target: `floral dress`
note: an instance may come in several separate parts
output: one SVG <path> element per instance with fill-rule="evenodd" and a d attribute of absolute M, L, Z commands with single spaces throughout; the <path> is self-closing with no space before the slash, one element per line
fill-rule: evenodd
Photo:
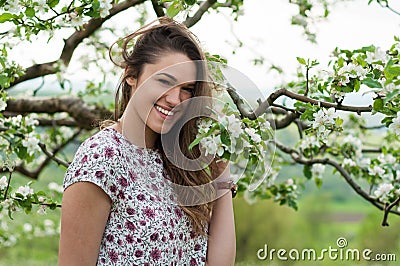
<path fill-rule="evenodd" d="M 100 187 L 110 198 L 112 202 L 111 210 L 102 239 L 97 265 L 205 265 L 207 246 L 207 237 L 195 233 L 190 220 L 186 213 L 178 206 L 171 201 L 173 194 L 166 184 L 168 177 L 164 174 L 161 156 L 159 151 L 136 147 L 114 129 L 106 128 L 86 140 L 79 148 L 72 163 L 67 170 L 64 181 L 64 190 L 76 182 L 90 182 Z"/>

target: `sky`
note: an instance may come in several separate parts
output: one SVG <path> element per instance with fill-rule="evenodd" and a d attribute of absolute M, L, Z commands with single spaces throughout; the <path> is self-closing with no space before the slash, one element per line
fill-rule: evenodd
<path fill-rule="evenodd" d="M 400 36 L 400 16 L 373 3 L 369 7 L 366 0 L 346 1 L 335 5 L 327 19 L 318 23 L 316 27 L 317 37 L 317 44 L 313 44 L 306 40 L 301 28 L 290 24 L 291 18 L 297 11 L 297 6 L 289 4 L 287 0 L 246 0 L 243 7 L 244 15 L 239 17 L 238 21 L 234 22 L 227 12 L 205 14 L 200 22 L 190 29 L 199 37 L 203 47 L 212 54 L 220 54 L 228 59 L 228 64 L 231 68 L 236 70 L 232 76 L 232 84 L 237 76 L 246 81 L 244 88 L 260 91 L 267 96 L 273 89 L 284 81 L 289 79 L 288 74 L 283 78 L 274 71 L 267 72 L 270 63 L 280 66 L 286 74 L 294 73 L 299 65 L 296 59 L 297 56 L 306 58 L 317 59 L 321 62 L 320 68 L 326 68 L 329 60 L 329 56 L 335 47 L 346 49 L 353 49 L 372 44 L 379 46 L 386 50 L 393 42 L 393 35 Z M 46 37 L 31 44 L 18 46 L 11 50 L 11 57 L 22 65 L 28 67 L 34 62 L 40 63 L 57 59 L 61 51 L 63 44 L 62 38 L 55 38 L 49 43 L 45 43 Z M 69 67 L 67 77 L 76 80 L 84 80 L 87 74 L 80 72 L 78 66 L 72 63 Z M 245 43 L 244 47 L 237 49 L 235 54 L 232 54 L 232 45 L 237 43 L 232 33 Z M 266 64 L 262 66 L 253 66 L 252 59 L 260 56 L 266 58 Z M 129 25 L 134 19 L 134 13 L 128 11 L 124 14 L 125 18 L 124 23 Z M 392 1 L 395 9 L 400 10 L 400 1 Z M 77 51 L 75 58 L 86 51 Z M 66 38 L 71 31 L 62 32 Z M 116 22 L 109 23 L 121 23 L 121 18 Z M 155 17 L 149 17 L 150 22 Z M 116 83 L 118 79 L 113 77 Z"/>
<path fill-rule="evenodd" d="M 400 35 L 400 16 L 380 7 L 376 4 L 367 5 L 368 0 L 356 0 L 337 4 L 332 8 L 331 13 L 326 21 L 322 21 L 316 26 L 317 36 L 317 44 L 313 44 L 306 40 L 300 27 L 290 25 L 291 16 L 296 13 L 296 6 L 288 4 L 288 1 L 245 1 L 244 10 L 244 16 L 239 18 L 239 21 L 234 23 L 232 28 L 236 36 L 245 41 L 246 47 L 239 50 L 236 55 L 229 54 L 229 46 L 226 42 L 235 42 L 229 34 L 221 35 L 221 32 L 230 32 L 230 20 L 223 16 L 213 16 L 209 15 L 204 18 L 209 26 L 205 30 L 203 24 L 196 25 L 193 30 L 210 50 L 217 52 L 223 52 L 228 59 L 228 63 L 231 67 L 236 68 L 251 78 L 261 90 L 270 92 L 274 86 L 280 84 L 281 78 L 274 72 L 267 73 L 267 67 L 254 67 L 249 59 L 254 58 L 255 52 L 265 57 L 266 61 L 281 66 L 285 72 L 294 73 L 299 65 L 296 59 L 297 56 L 307 58 L 316 59 L 321 62 L 320 67 L 326 67 L 331 53 L 336 47 L 347 49 L 354 49 L 373 44 L 387 50 L 393 42 L 393 35 Z M 392 1 L 397 3 L 397 10 L 400 10 L 400 1 Z"/>

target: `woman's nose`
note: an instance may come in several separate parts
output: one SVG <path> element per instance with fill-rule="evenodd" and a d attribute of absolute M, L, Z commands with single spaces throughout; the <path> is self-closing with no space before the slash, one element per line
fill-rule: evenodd
<path fill-rule="evenodd" d="M 173 87 L 175 88 L 170 89 L 166 94 L 165 98 L 168 104 L 170 104 L 172 108 L 173 107 L 177 105 L 181 102 L 181 89 L 178 87 Z"/>

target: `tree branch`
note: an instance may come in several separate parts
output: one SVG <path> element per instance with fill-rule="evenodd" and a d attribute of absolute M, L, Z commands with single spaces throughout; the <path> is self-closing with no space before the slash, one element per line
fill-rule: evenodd
<path fill-rule="evenodd" d="M 332 166 L 343 176 L 345 180 L 356 193 L 376 207 L 381 210 L 386 209 L 377 200 L 377 199 L 372 197 L 361 188 L 358 184 L 354 182 L 349 173 L 338 163 L 328 158 L 324 158 L 306 159 L 301 156 L 297 150 L 290 148 L 275 140 L 276 146 L 282 151 L 290 155 L 295 162 L 305 165 L 310 165 L 318 163 L 323 164 L 327 164 Z M 390 212 L 395 214 L 400 215 L 400 212 L 392 210 L 387 210 Z"/>
<path fill-rule="evenodd" d="M 60 164 L 66 167 L 70 164 L 54 156 L 72 141 L 80 134 L 82 130 L 77 130 L 70 138 L 56 147 L 51 152 L 47 150 L 44 144 L 40 143 L 39 144 L 40 147 L 47 157 L 46 158 L 38 167 L 35 171 L 31 171 L 25 168 L 22 164 L 18 165 L 14 168 L 14 171 L 18 172 L 32 179 L 33 179 L 37 180 L 39 176 L 45 167 L 53 160 L 60 165 Z M 0 173 L 6 172 L 8 171 L 2 171 L 1 169 Z"/>
<path fill-rule="evenodd" d="M 382 226 L 389 226 L 388 221 L 387 223 L 388 214 L 394 206 L 398 205 L 400 201 L 400 197 L 398 197 L 394 202 L 388 205 L 386 203 L 384 206 L 384 217 L 382 222 Z"/>
<path fill-rule="evenodd" d="M 299 118 L 300 115 L 296 112 L 287 112 L 289 113 L 282 118 L 283 119 L 275 120 L 275 127 L 272 123 L 271 126 L 275 129 L 280 129 L 284 128 L 288 126 L 298 118 Z"/>
<path fill-rule="evenodd" d="M 248 105 L 246 105 L 244 100 L 243 99 L 230 84 L 228 84 L 226 89 L 229 95 L 238 109 L 242 118 L 246 117 L 252 119 L 256 119 L 254 112 L 250 111 L 247 110 Z"/>
<path fill-rule="evenodd" d="M 187 17 L 183 24 L 189 28 L 198 22 L 206 11 L 211 7 L 218 1 L 216 0 L 206 0 L 201 4 L 199 8 L 196 12 L 192 17 Z"/>
<path fill-rule="evenodd" d="M 40 118 L 36 120 L 40 121 L 39 122 L 39 125 L 42 126 L 64 126 L 73 127 L 77 127 L 79 126 L 75 120 L 66 118 L 64 119 L 50 119 Z"/>
<path fill-rule="evenodd" d="M 10 99 L 7 102 L 7 106 L 6 111 L 18 113 L 44 113 L 51 114 L 59 112 L 66 112 L 75 120 L 79 127 L 87 129 L 92 129 L 96 122 L 112 117 L 112 112 L 111 112 L 103 107 L 87 105 L 82 99 L 72 96 L 63 96 L 61 97 L 33 97 Z"/>
<path fill-rule="evenodd" d="M 286 89 L 282 88 L 274 92 L 269 96 L 267 100 L 260 104 L 260 105 L 255 111 L 256 114 L 261 113 L 265 109 L 272 105 L 273 102 L 282 96 L 286 96 L 292 99 L 301 101 L 305 103 L 310 103 L 314 105 L 318 105 L 322 107 L 329 108 L 333 107 L 338 110 L 353 112 L 359 114 L 362 112 L 372 112 L 372 106 L 362 107 L 342 105 L 317 100 L 301 95 L 294 93 Z"/>
<path fill-rule="evenodd" d="M 74 52 L 77 47 L 83 40 L 91 35 L 102 26 L 103 23 L 117 14 L 131 7 L 144 2 L 146 0 L 128 0 L 120 3 L 116 5 L 110 10 L 110 14 L 104 18 L 97 18 L 91 19 L 88 23 L 84 25 L 82 30 L 75 31 L 69 38 L 64 41 L 64 46 L 62 52 L 60 56 L 57 60 L 50 62 L 40 64 L 36 64 L 32 66 L 27 68 L 24 75 L 12 82 L 10 88 L 24 81 L 47 75 L 57 73 L 59 70 L 59 64 L 61 63 L 68 66 Z"/>
<path fill-rule="evenodd" d="M 158 18 L 159 17 L 165 16 L 165 13 L 162 6 L 160 4 L 159 6 L 159 1 L 157 0 L 151 0 L 152 4 L 152 6 Z"/>

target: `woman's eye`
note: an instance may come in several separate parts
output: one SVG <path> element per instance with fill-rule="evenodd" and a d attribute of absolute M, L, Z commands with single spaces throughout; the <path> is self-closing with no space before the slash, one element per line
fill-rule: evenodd
<path fill-rule="evenodd" d="M 194 92 L 194 88 L 192 87 L 183 87 L 182 89 L 186 91 L 191 93 L 192 95 Z"/>
<path fill-rule="evenodd" d="M 165 79 L 158 79 L 159 82 L 165 85 L 172 86 L 172 83 L 169 81 Z"/>

